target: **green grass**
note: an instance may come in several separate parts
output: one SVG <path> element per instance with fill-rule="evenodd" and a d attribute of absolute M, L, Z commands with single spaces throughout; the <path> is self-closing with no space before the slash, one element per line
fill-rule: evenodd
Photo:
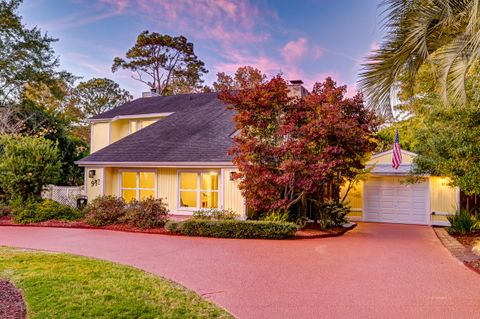
<path fill-rule="evenodd" d="M 15 249 L 0 246 L 0 277 L 12 281 L 22 292 L 27 304 L 29 318 L 165 318 L 233 318 L 226 311 L 201 298 L 196 294 L 172 282 L 134 268 L 109 262 L 64 254 Z"/>

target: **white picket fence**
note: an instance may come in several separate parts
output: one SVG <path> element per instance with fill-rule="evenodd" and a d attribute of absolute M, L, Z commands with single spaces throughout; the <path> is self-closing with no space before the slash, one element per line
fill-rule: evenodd
<path fill-rule="evenodd" d="M 51 199 L 60 203 L 66 205 L 73 207 L 76 207 L 77 203 L 77 199 L 85 195 L 84 188 L 83 186 L 64 186 L 48 185 L 42 193 L 42 198 L 47 199 Z"/>

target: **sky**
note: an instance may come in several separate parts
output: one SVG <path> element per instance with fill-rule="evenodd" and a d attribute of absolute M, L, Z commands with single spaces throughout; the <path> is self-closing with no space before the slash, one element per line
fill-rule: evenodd
<path fill-rule="evenodd" d="M 302 79 L 307 89 L 311 89 L 313 83 L 322 81 L 329 75 L 339 84 L 348 86 L 347 95 L 354 95 L 361 64 L 382 39 L 380 0 L 219 0 L 100 0 L 96 1 L 82 0 L 25 0 L 19 10 L 27 27 L 37 26 L 49 35 L 60 40 L 53 45 L 62 68 L 86 80 L 94 77 L 106 77 L 114 80 L 138 98 L 142 91 L 149 91 L 147 86 L 132 79 L 128 71 L 110 72 L 114 57 L 124 57 L 126 51 L 133 46 L 139 33 L 145 30 L 174 36 L 183 35 L 194 44 L 195 54 L 204 62 L 209 72 L 204 78 L 209 85 L 215 80 L 217 71 L 233 74 L 238 67 L 248 65 L 258 68 L 271 77 L 281 72 L 287 80 Z"/>

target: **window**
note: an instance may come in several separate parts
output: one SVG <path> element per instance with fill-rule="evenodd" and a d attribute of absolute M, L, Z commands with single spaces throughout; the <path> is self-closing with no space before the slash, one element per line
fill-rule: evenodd
<path fill-rule="evenodd" d="M 159 119 L 154 119 L 150 120 L 130 120 L 129 123 L 129 130 L 130 134 L 134 133 L 139 130 L 144 128 L 156 122 Z"/>
<path fill-rule="evenodd" d="M 121 173 L 121 196 L 127 203 L 134 199 L 141 200 L 150 197 L 155 197 L 156 183 L 156 172 L 138 171 L 125 171 Z"/>
<path fill-rule="evenodd" d="M 189 208 L 193 209 L 206 208 L 218 208 L 219 200 L 219 175 L 217 171 L 210 172 L 181 172 L 179 175 L 179 204 L 180 208 Z"/>

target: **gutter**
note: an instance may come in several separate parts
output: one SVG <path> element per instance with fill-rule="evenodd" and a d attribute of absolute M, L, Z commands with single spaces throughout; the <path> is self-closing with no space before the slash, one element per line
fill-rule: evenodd
<path fill-rule="evenodd" d="M 222 167 L 237 167 L 231 162 L 116 162 L 76 161 L 74 163 L 82 167 L 102 166 L 109 167 L 159 167 L 176 168 L 180 167 L 191 168 Z"/>

